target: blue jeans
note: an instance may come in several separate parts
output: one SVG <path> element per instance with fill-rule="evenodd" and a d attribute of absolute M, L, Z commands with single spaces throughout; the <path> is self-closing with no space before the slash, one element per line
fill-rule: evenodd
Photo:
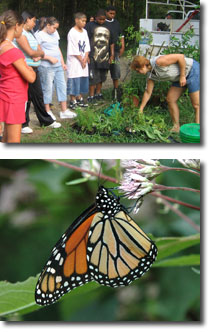
<path fill-rule="evenodd" d="M 45 67 L 40 65 L 38 68 L 39 73 L 43 92 L 44 100 L 44 104 L 49 104 L 52 102 L 53 90 L 54 85 L 55 87 L 58 101 L 60 102 L 67 101 L 66 86 L 66 82 L 63 69 L 62 66 L 54 67 Z"/>
<path fill-rule="evenodd" d="M 187 81 L 187 85 L 186 85 L 188 89 L 189 93 L 192 93 L 200 90 L 200 63 L 199 63 L 195 60 L 193 60 L 193 65 L 186 79 Z M 173 86 L 180 87 L 180 86 L 179 82 L 175 82 L 171 85 Z"/>
<path fill-rule="evenodd" d="M 89 89 L 89 77 L 81 77 L 77 78 L 68 78 L 67 83 L 67 95 L 78 96 L 81 94 L 85 94 L 88 93 Z"/>

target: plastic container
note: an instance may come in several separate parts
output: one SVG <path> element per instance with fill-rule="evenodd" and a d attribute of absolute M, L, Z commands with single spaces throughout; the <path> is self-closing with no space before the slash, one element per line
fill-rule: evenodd
<path fill-rule="evenodd" d="M 180 131 L 180 138 L 183 144 L 184 143 L 200 143 L 200 124 L 192 123 L 190 124 L 186 124 L 181 126 Z"/>

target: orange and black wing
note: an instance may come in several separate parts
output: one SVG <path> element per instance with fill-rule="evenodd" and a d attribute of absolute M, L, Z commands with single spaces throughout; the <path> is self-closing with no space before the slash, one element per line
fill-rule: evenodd
<path fill-rule="evenodd" d="M 149 269 L 156 258 L 157 254 L 157 247 L 135 222 L 130 217 L 122 207 L 122 210 L 115 214 L 115 216 L 103 220 L 103 215 L 97 217 L 91 225 L 87 247 L 87 254 L 89 262 L 89 268 L 92 278 L 100 284 L 113 287 L 125 286 L 129 285 L 132 281 L 141 277 Z"/>
<path fill-rule="evenodd" d="M 79 217 L 75 221 L 62 236 L 53 249 L 51 255 L 42 271 L 36 286 L 35 295 L 36 303 L 40 305 L 48 305 L 57 301 L 61 296 L 75 288 L 89 282 L 92 278 L 90 274 L 89 274 L 87 258 L 87 245 L 89 230 L 92 222 L 98 213 L 94 205 L 89 208 Z"/>
<path fill-rule="evenodd" d="M 51 304 L 58 300 L 61 296 L 75 288 L 88 282 L 94 280 L 103 285 L 114 287 L 127 286 L 134 280 L 141 277 L 150 267 L 155 260 L 157 255 L 157 247 L 135 222 L 131 219 L 126 210 L 120 203 L 119 197 L 109 194 L 109 190 L 103 187 L 100 187 L 96 196 L 96 203 L 89 208 L 78 218 L 75 221 L 64 234 L 53 249 L 52 253 L 39 278 L 36 288 L 35 297 L 37 304 L 42 305 L 46 305 Z"/>

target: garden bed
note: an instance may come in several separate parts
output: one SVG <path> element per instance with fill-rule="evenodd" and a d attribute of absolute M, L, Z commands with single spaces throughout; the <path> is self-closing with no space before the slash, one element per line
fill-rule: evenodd
<path fill-rule="evenodd" d="M 36 119 L 36 124 L 34 128 L 34 133 L 30 135 L 22 135 L 22 143 L 62 143 L 66 144 L 89 143 L 138 143 L 142 144 L 167 143 L 176 143 L 180 142 L 179 135 L 170 133 L 170 129 L 172 125 L 168 110 L 152 105 L 148 106 L 143 116 L 139 117 L 139 113 L 137 108 L 126 105 L 124 107 L 123 113 L 117 113 L 111 117 L 104 114 L 104 110 L 111 104 L 111 94 L 110 90 L 104 91 L 106 98 L 106 100 L 103 104 L 96 108 L 77 110 L 78 118 L 73 120 L 61 120 L 62 127 L 58 129 L 40 128 Z M 183 96 L 180 102 L 181 112 L 181 122 L 185 123 L 192 121 L 192 109 L 185 109 L 184 106 L 190 104 L 187 96 Z M 53 112 L 57 115 L 56 111 Z"/>
<path fill-rule="evenodd" d="M 21 143 L 65 143 L 131 143 L 180 143 L 180 139 L 178 134 L 171 134 L 170 131 L 172 124 L 165 100 L 162 86 L 157 85 L 154 90 L 153 97 L 146 108 L 143 115 L 140 115 L 138 108 L 133 105 L 132 96 L 142 96 L 145 80 L 139 80 L 139 76 L 134 76 L 133 80 L 125 83 L 122 88 L 124 92 L 121 104 L 123 111 L 114 112 L 110 117 L 103 112 L 112 104 L 112 88 L 103 89 L 104 101 L 99 106 L 82 109 L 77 109 L 77 118 L 73 120 L 59 120 L 59 103 L 54 99 L 54 103 L 53 112 L 56 116 L 58 121 L 62 123 L 62 127 L 57 129 L 44 128 L 40 128 L 38 121 L 34 112 L 31 109 L 31 122 L 34 133 L 29 135 L 22 135 Z M 179 100 L 180 116 L 180 124 L 190 123 L 194 122 L 194 112 L 188 94 L 184 94 Z M 166 90 L 167 86 L 163 87 Z"/>

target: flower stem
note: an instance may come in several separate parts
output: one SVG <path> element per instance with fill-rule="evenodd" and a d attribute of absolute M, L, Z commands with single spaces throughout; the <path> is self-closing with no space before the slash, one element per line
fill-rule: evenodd
<path fill-rule="evenodd" d="M 197 210 L 200 210 L 200 207 L 198 206 L 193 205 L 185 202 L 183 202 L 179 200 L 177 200 L 168 196 L 164 195 L 161 194 L 156 192 L 152 192 L 151 195 L 156 197 L 161 198 L 168 201 L 172 202 L 176 204 L 183 205 L 183 206 Z"/>
<path fill-rule="evenodd" d="M 200 190 L 192 188 L 186 187 L 175 187 L 169 186 L 159 185 L 155 184 L 153 188 L 155 190 L 161 190 L 159 191 L 166 190 L 178 190 L 189 191 L 193 192 L 200 193 Z"/>
<path fill-rule="evenodd" d="M 191 173 L 200 177 L 200 173 L 194 170 L 185 168 L 177 167 L 173 167 L 175 168 L 171 167 L 163 166 L 164 170 L 167 171 L 175 171 L 173 170 L 178 171 L 183 171 Z"/>
<path fill-rule="evenodd" d="M 67 168 L 72 169 L 79 172 L 83 173 L 84 172 L 97 177 L 111 182 L 118 183 L 117 179 L 110 177 L 100 173 L 96 173 L 96 172 L 80 168 L 80 167 L 61 161 L 52 159 L 42 159 L 48 162 L 56 164 Z"/>

